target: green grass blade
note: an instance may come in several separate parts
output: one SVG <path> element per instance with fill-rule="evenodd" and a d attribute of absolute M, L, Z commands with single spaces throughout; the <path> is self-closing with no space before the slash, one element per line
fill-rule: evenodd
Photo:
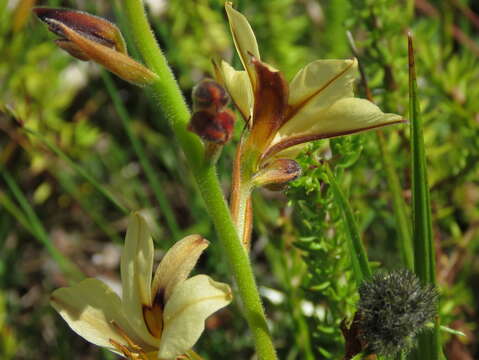
<path fill-rule="evenodd" d="M 97 212 L 88 199 L 83 196 L 81 196 L 78 190 L 78 187 L 70 177 L 62 172 L 57 173 L 59 174 L 51 174 L 56 176 L 60 184 L 66 191 L 80 206 L 84 211 L 107 236 L 114 242 L 118 244 L 123 243 L 123 240 L 111 226 L 107 223 L 102 215 Z"/>
<path fill-rule="evenodd" d="M 67 277 L 73 281 L 78 281 L 85 277 L 80 270 L 54 246 L 48 234 L 34 210 L 31 206 L 20 188 L 16 183 L 14 179 L 8 171 L 0 164 L 0 173 L 5 182 L 26 216 L 25 217 L 29 223 L 28 230 L 32 231 L 35 236 L 45 248 L 50 255 L 59 266 Z"/>
<path fill-rule="evenodd" d="M 387 148 L 383 132 L 379 130 L 375 133 L 377 133 L 378 142 L 381 153 L 383 167 L 385 171 L 388 185 L 390 193 L 391 193 L 394 212 L 394 216 L 396 221 L 396 228 L 398 232 L 398 247 L 406 267 L 413 271 L 414 269 L 414 253 L 412 236 L 411 231 L 411 223 L 409 219 L 406 204 L 402 195 L 402 188 L 394 165 L 394 161 L 391 156 Z"/>
<path fill-rule="evenodd" d="M 25 216 L 22 211 L 6 193 L 0 191 L 0 208 L 2 207 L 23 227 L 33 235 L 35 236 L 35 230 L 33 229 Z"/>
<path fill-rule="evenodd" d="M 398 232 L 398 247 L 402 258 L 407 267 L 412 270 L 414 269 L 414 259 L 411 226 L 405 201 L 402 195 L 402 188 L 397 173 L 394 160 L 391 155 L 388 149 L 384 133 L 382 130 L 377 130 L 376 134 L 381 155 L 382 164 L 386 177 L 389 190 L 392 196 L 392 203 L 394 211 L 394 215 L 396 222 L 396 228 Z M 360 75 L 365 94 L 368 100 L 374 103 L 373 96 L 368 84 L 368 80 L 366 74 L 360 55 L 351 32 L 347 30 L 347 35 L 351 50 L 358 61 Z"/>
<path fill-rule="evenodd" d="M 107 90 L 113 101 L 116 110 L 121 120 L 121 122 L 137 156 L 153 191 L 157 201 L 164 216 L 168 227 L 174 239 L 180 239 L 180 230 L 177 222 L 175 218 L 174 212 L 167 198 L 162 190 L 161 183 L 150 161 L 146 155 L 141 143 L 135 134 L 131 127 L 131 119 L 121 100 L 117 90 L 110 76 L 106 71 L 102 71 L 102 77 L 105 83 Z"/>
<path fill-rule="evenodd" d="M 99 192 L 113 204 L 118 209 L 125 215 L 131 212 L 119 202 L 112 193 L 103 186 L 96 180 L 84 169 L 67 156 L 61 149 L 38 133 L 37 132 L 27 128 L 23 128 L 27 133 L 32 135 L 43 143 L 54 153 L 65 161 L 81 176 L 88 182 Z"/>
<path fill-rule="evenodd" d="M 328 165 L 325 165 L 324 167 L 327 178 L 336 201 L 341 210 L 347 231 L 348 246 L 355 277 L 358 286 L 365 280 L 369 279 L 372 275 L 368 260 L 366 251 L 362 243 L 357 224 L 352 210 L 348 202 Z"/>
<path fill-rule="evenodd" d="M 422 122 L 417 93 L 416 73 L 415 68 L 413 44 L 411 35 L 408 36 L 409 64 L 409 110 L 411 139 L 412 197 L 412 203 L 413 213 L 412 213 L 415 272 L 424 284 L 429 284 L 436 285 L 435 266 L 435 254 L 432 230 L 431 209 L 427 176 Z M 418 347 L 415 352 L 416 359 L 433 360 L 441 359 L 441 352 L 438 321 L 436 321 L 434 331 L 421 334 L 419 338 Z"/>

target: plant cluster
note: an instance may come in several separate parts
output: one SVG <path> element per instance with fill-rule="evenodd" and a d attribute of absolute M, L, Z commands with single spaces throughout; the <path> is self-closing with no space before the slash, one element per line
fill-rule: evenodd
<path fill-rule="evenodd" d="M 478 214 L 477 159 L 479 155 L 477 116 L 478 49 L 473 39 L 479 30 L 478 11 L 468 0 L 440 2 L 379 0 L 313 2 L 292 0 L 235 2 L 171 0 L 163 3 L 137 0 L 102 2 L 0 0 L 0 89 L 0 358 L 94 358 L 111 360 L 118 355 L 131 359 L 214 359 L 219 357 L 273 359 L 464 359 L 477 357 L 475 330 L 478 310 L 474 279 L 477 274 Z M 75 334 L 108 351 L 96 350 Z M 201 273 L 212 275 L 190 275 L 195 265 Z M 208 254 L 197 261 L 209 243 Z"/>

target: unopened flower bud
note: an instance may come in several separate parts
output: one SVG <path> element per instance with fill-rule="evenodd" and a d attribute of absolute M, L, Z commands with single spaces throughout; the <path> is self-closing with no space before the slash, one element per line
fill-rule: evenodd
<path fill-rule="evenodd" d="M 423 330 L 428 322 L 432 321 L 436 313 L 437 292 L 433 287 L 422 285 L 417 277 L 408 270 L 400 270 L 389 273 L 378 273 L 369 281 L 363 283 L 359 289 L 360 300 L 358 307 L 358 319 L 359 337 L 366 346 L 367 352 L 392 357 L 401 352 L 408 352 L 414 344 L 414 337 Z"/>
<path fill-rule="evenodd" d="M 226 109 L 226 110 L 215 113 L 208 111 L 198 111 L 193 114 L 189 124 L 188 129 L 201 137 L 204 141 L 222 145 L 229 141 L 232 135 L 234 127 L 234 116 L 230 110 Z"/>
<path fill-rule="evenodd" d="M 73 56 L 84 61 L 92 60 L 98 63 L 128 82 L 141 86 L 149 84 L 157 79 L 157 75 L 152 72 L 144 66 L 128 56 L 124 39 L 119 29 L 112 23 L 99 17 L 88 14 L 84 12 L 65 9 L 60 9 L 42 7 L 34 9 L 35 14 L 44 22 L 48 25 L 50 31 L 61 37 L 55 41 L 58 46 Z"/>
<path fill-rule="evenodd" d="M 61 23 L 81 35 L 125 54 L 126 54 L 126 44 L 120 31 L 116 25 L 105 19 L 80 11 L 76 11 L 67 9 L 63 9 L 43 7 L 38 7 L 33 10 L 39 18 L 49 26 L 49 30 L 61 37 L 65 36 L 60 28 L 55 24 Z"/>
<path fill-rule="evenodd" d="M 195 111 L 204 110 L 214 112 L 218 112 L 227 105 L 229 101 L 229 97 L 226 91 L 220 84 L 215 81 L 211 79 L 204 79 L 193 88 L 192 94 L 193 106 Z"/>
<path fill-rule="evenodd" d="M 301 174 L 301 168 L 297 162 L 291 159 L 276 159 L 254 175 L 253 181 L 256 186 L 264 186 L 271 190 L 277 191 L 283 189 L 289 182 L 298 178 Z"/>

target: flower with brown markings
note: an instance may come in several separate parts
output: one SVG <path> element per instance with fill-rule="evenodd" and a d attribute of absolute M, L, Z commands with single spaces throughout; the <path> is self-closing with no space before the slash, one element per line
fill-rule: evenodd
<path fill-rule="evenodd" d="M 158 266 L 153 278 L 152 273 L 154 248 L 147 224 L 140 214 L 136 213 L 131 216 L 121 260 L 121 274 L 123 294 L 121 298 L 100 280 L 89 278 L 71 287 L 63 288 L 54 291 L 51 298 L 51 304 L 59 313 L 73 330 L 90 342 L 131 359 L 173 359 L 194 354 L 191 349 L 204 330 L 204 322 L 210 315 L 231 302 L 232 296 L 230 287 L 223 283 L 216 282 L 206 275 L 198 275 L 188 278 L 189 274 L 203 251 L 208 245 L 208 241 L 198 235 L 188 236 L 175 244 L 166 254 Z"/>

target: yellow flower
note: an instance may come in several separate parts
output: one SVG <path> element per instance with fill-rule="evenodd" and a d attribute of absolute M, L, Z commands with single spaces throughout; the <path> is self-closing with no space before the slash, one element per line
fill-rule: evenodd
<path fill-rule="evenodd" d="M 154 248 L 147 224 L 141 215 L 136 213 L 131 216 L 121 260 L 122 298 L 115 294 L 111 289 L 98 279 L 89 278 L 71 287 L 58 289 L 52 294 L 51 301 L 53 306 L 74 331 L 90 342 L 131 359 L 174 359 L 188 352 L 197 341 L 204 329 L 204 322 L 210 315 L 231 302 L 232 298 L 231 290 L 228 285 L 214 281 L 205 275 L 188 276 L 204 249 L 208 246 L 208 242 L 199 235 L 188 236 L 175 244 L 166 254 L 158 266 L 154 277 L 152 276 Z"/>
<path fill-rule="evenodd" d="M 234 103 L 247 123 L 249 130 L 248 137 L 242 146 L 242 153 L 248 157 L 242 161 L 244 169 L 251 177 L 258 171 L 280 159 L 292 159 L 298 154 L 305 142 L 360 132 L 405 121 L 399 115 L 383 113 L 377 106 L 366 100 L 354 97 L 353 84 L 357 70 L 357 59 L 339 60 L 316 60 L 300 70 L 288 85 L 279 71 L 261 61 L 258 46 L 252 29 L 246 18 L 232 7 L 230 2 L 225 5 L 235 46 L 245 70 L 237 71 L 224 61 L 215 66 L 216 77 L 227 89 Z"/>

